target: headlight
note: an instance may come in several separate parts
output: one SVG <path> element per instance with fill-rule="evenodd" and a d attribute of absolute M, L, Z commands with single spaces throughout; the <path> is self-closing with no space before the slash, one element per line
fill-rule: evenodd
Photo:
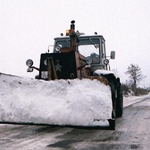
<path fill-rule="evenodd" d="M 86 56 L 86 63 L 90 65 L 91 63 L 92 65 L 92 59 L 89 55 L 87 58 Z"/>
<path fill-rule="evenodd" d="M 62 46 L 63 45 L 57 45 L 55 48 L 55 50 L 57 53 L 61 50 Z"/>
<path fill-rule="evenodd" d="M 106 65 L 110 64 L 109 63 L 109 60 L 107 59 L 106 59 L 102 62 Z"/>
<path fill-rule="evenodd" d="M 29 68 L 30 67 L 33 65 L 33 61 L 30 59 L 29 58 L 26 62 L 26 64 Z"/>

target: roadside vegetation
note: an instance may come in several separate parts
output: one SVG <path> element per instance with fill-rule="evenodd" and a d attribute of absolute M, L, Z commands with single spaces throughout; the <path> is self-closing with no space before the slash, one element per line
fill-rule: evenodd
<path fill-rule="evenodd" d="M 127 76 L 128 74 L 129 80 L 125 82 L 127 83 L 122 83 L 122 87 L 123 95 L 126 96 L 131 96 L 129 95 L 135 96 L 146 95 L 150 92 L 150 88 L 140 87 L 138 86 L 140 82 L 141 81 L 145 79 L 143 78 L 147 77 L 143 75 L 141 69 L 138 65 L 132 64 L 127 68 L 127 70 L 125 73 Z"/>
<path fill-rule="evenodd" d="M 127 97 L 130 96 L 135 96 L 146 95 L 150 93 L 150 88 L 142 87 L 136 87 L 136 94 L 134 93 L 134 89 L 133 85 L 129 85 L 128 83 L 122 83 L 122 87 L 123 95 Z"/>

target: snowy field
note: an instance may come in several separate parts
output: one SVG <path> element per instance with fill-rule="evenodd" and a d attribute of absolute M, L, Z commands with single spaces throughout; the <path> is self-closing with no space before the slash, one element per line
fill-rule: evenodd
<path fill-rule="evenodd" d="M 110 87 L 105 85 L 101 83 L 96 80 L 83 79 L 81 80 L 77 79 L 73 80 L 62 80 L 48 81 L 50 82 L 28 78 L 13 76 L 5 74 L 0 73 L 0 122 L 6 122 L 29 123 L 36 123 L 62 125 L 92 126 L 98 126 L 109 125 L 107 119 L 111 119 L 112 107 Z"/>

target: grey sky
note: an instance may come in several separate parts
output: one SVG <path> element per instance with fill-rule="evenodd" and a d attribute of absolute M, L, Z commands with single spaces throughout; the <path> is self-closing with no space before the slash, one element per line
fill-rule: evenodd
<path fill-rule="evenodd" d="M 140 85 L 150 86 L 150 77 L 149 72 L 150 60 L 149 62 L 150 54 L 150 8 L 150 0 L 77 0 L 12 0 L 1 0 L 0 3 L 0 72 L 9 73 L 21 76 L 26 76 L 33 77 L 37 72 L 30 74 L 26 72 L 27 68 L 25 64 L 26 60 L 29 58 L 33 59 L 35 66 L 39 66 L 40 54 L 47 51 L 49 45 L 53 45 L 53 38 L 59 36 L 61 32 L 65 33 L 65 29 L 69 29 L 70 21 L 74 19 L 76 22 L 76 29 L 87 34 L 93 34 L 96 30 L 99 34 L 103 35 L 106 40 L 106 44 L 107 54 L 109 55 L 111 50 L 116 50 L 116 59 L 110 61 L 111 69 L 117 69 L 123 83 L 128 77 L 124 73 L 129 65 L 132 63 L 137 64 L 141 67 L 143 75 L 147 76 L 145 80 Z"/>

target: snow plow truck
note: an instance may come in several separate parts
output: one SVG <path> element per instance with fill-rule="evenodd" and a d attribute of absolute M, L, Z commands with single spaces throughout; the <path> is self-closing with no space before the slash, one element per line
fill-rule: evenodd
<path fill-rule="evenodd" d="M 110 56 L 106 55 L 105 43 L 105 39 L 102 35 L 98 35 L 96 32 L 92 35 L 88 36 L 83 33 L 78 32 L 80 31 L 75 31 L 75 20 L 71 21 L 70 29 L 66 31 L 66 36 L 61 35 L 61 36 L 54 39 L 54 43 L 53 52 L 42 53 L 40 59 L 40 63 L 39 68 L 34 66 L 32 59 L 27 59 L 26 64 L 28 67 L 27 72 L 31 72 L 35 69 L 39 71 L 38 75 L 35 77 L 36 79 L 48 81 L 65 79 L 63 80 L 72 80 L 77 79 L 81 80 L 83 79 L 96 80 L 105 86 L 109 86 L 111 94 L 110 98 L 112 103 L 111 102 L 112 107 L 111 118 L 108 118 L 108 121 L 110 129 L 115 129 L 115 121 L 117 117 L 121 117 L 123 113 L 123 99 L 120 80 L 110 69 L 109 60 L 111 59 L 115 59 L 115 51 L 111 51 Z M 101 92 L 99 90 L 99 95 Z M 94 98 L 93 101 L 94 104 Z"/>

